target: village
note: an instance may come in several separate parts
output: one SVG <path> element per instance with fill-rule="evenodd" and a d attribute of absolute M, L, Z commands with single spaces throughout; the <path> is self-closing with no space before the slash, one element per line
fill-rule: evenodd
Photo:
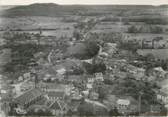
<path fill-rule="evenodd" d="M 37 31 L 37 34 L 31 33 L 27 33 L 23 31 L 15 31 L 9 28 L 1 35 L 2 41 L 1 45 L 3 57 L 1 60 L 3 64 L 2 74 L 0 76 L 0 107 L 1 113 L 11 116 L 30 116 L 34 115 L 45 116 L 123 116 L 131 115 L 140 116 L 154 115 L 163 116 L 167 115 L 168 103 L 168 58 L 167 54 L 168 41 L 167 39 L 166 30 L 163 31 L 164 34 L 151 34 L 151 30 L 143 26 L 140 31 L 147 31 L 143 36 L 138 32 L 133 32 L 139 30 L 134 27 L 128 27 L 127 32 L 122 32 L 123 19 L 119 18 L 120 20 L 117 24 L 118 29 L 106 27 L 106 29 L 101 28 L 102 23 L 110 17 L 99 16 L 85 17 L 80 19 L 70 28 L 64 27 L 65 30 L 71 30 L 72 34 L 67 36 L 64 32 L 58 37 L 52 35 L 48 36 L 44 35 L 44 29 L 40 27 Z M 9 55 L 4 52 L 10 53 L 11 58 L 9 59 Z M 106 33 L 111 30 L 113 32 Z M 63 19 L 66 20 L 65 16 Z"/>

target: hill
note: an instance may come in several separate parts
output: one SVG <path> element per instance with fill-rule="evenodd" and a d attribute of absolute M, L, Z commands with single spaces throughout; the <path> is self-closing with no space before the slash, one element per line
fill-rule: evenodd
<path fill-rule="evenodd" d="M 79 6 L 75 7 L 67 6 L 59 5 L 52 3 L 47 3 L 45 4 L 33 4 L 26 6 L 19 6 L 9 9 L 6 10 L 4 14 L 4 16 L 52 16 L 50 17 L 55 16 L 70 14 L 73 14 L 81 10 L 86 10 L 82 8 L 84 7 L 77 7 Z"/>
<path fill-rule="evenodd" d="M 49 16 L 54 17 L 52 16 L 67 15 L 84 14 L 92 13 L 93 14 L 97 13 L 99 14 L 112 13 L 118 11 L 116 12 L 120 12 L 120 10 L 124 11 L 133 10 L 142 10 L 158 8 L 158 7 L 156 7 L 151 5 L 60 5 L 52 3 L 35 3 L 37 4 L 33 4 L 24 6 L 17 6 L 13 8 L 7 9 L 3 15 L 4 16 L 39 16 Z M 161 7 L 165 8 L 165 5 L 161 5 L 163 6 L 159 6 L 160 9 Z"/>

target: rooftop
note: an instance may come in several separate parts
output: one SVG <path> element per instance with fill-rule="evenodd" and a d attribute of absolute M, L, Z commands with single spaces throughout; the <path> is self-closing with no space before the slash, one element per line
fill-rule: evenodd
<path fill-rule="evenodd" d="M 130 100 L 126 99 L 118 99 L 117 102 L 117 104 L 125 105 L 129 105 L 130 104 Z"/>
<path fill-rule="evenodd" d="M 66 93 L 59 91 L 61 92 L 56 92 L 52 91 L 54 92 L 49 92 L 47 93 L 49 97 L 57 97 L 55 98 L 59 97 L 57 98 L 63 98 L 65 94 Z"/>
<path fill-rule="evenodd" d="M 52 109 L 63 109 L 65 107 L 65 103 L 62 101 L 58 100 L 54 102 L 50 107 Z"/>
<path fill-rule="evenodd" d="M 67 85 L 60 84 L 56 83 L 45 83 L 41 82 L 39 85 L 40 88 L 55 89 L 62 91 L 65 90 L 65 89 Z"/>
<path fill-rule="evenodd" d="M 16 98 L 15 99 L 16 102 L 22 105 L 23 105 L 31 101 L 31 100 L 36 98 L 44 94 L 42 92 L 41 90 L 36 88 L 37 89 L 34 89 L 30 90 Z"/>

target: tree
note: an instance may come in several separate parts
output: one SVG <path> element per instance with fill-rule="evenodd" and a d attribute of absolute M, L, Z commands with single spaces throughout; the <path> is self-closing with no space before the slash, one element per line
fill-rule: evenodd
<path fill-rule="evenodd" d="M 163 28 L 158 26 L 154 26 L 156 27 L 150 27 L 150 32 L 156 34 L 164 33 L 163 32 Z"/>
<path fill-rule="evenodd" d="M 95 63 L 92 64 L 84 62 L 83 63 L 84 68 L 87 73 L 92 74 L 98 72 L 105 72 L 106 68 L 105 64 L 103 63 L 97 63 L 93 64 Z"/>
<path fill-rule="evenodd" d="M 168 60 L 162 60 L 161 63 L 161 65 L 164 70 L 168 70 Z"/>
<path fill-rule="evenodd" d="M 29 110 L 27 114 L 25 115 L 32 116 L 37 116 L 35 115 L 40 116 L 52 116 L 52 112 L 51 114 L 50 110 L 46 109 L 45 110 L 43 109 L 38 109 L 37 111 L 33 110 Z"/>
<path fill-rule="evenodd" d="M 84 43 L 86 47 L 86 49 L 87 55 L 85 56 L 92 57 L 98 54 L 100 48 L 99 47 L 97 43 L 95 42 L 97 41 L 85 41 L 85 43 Z"/>
<path fill-rule="evenodd" d="M 75 31 L 73 32 L 73 36 L 76 40 L 80 40 L 82 37 L 82 36 L 79 31 Z"/>
<path fill-rule="evenodd" d="M 148 54 L 144 57 L 146 57 L 146 61 L 153 62 L 155 59 L 154 55 L 151 53 Z"/>
<path fill-rule="evenodd" d="M 100 85 L 98 88 L 99 99 L 102 101 L 105 99 L 108 93 L 108 88 L 103 84 L 104 85 Z"/>
<path fill-rule="evenodd" d="M 121 116 L 123 115 L 119 113 L 116 107 L 115 108 L 110 110 L 109 115 L 112 116 Z"/>
<path fill-rule="evenodd" d="M 93 110 L 94 111 L 93 105 L 84 101 L 79 105 L 78 110 L 80 116 L 94 116 Z"/>
<path fill-rule="evenodd" d="M 129 27 L 127 32 L 130 33 L 138 33 L 139 32 L 137 28 L 133 25 L 134 26 Z"/>

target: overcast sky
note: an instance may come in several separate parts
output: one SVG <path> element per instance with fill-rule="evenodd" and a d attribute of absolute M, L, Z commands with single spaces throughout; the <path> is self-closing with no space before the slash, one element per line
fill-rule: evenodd
<path fill-rule="evenodd" d="M 0 5 L 22 5 L 36 3 L 48 3 L 52 2 L 50 3 L 65 4 L 132 4 L 147 5 L 145 4 L 149 5 L 153 5 L 168 4 L 168 0 L 0 0 Z"/>

